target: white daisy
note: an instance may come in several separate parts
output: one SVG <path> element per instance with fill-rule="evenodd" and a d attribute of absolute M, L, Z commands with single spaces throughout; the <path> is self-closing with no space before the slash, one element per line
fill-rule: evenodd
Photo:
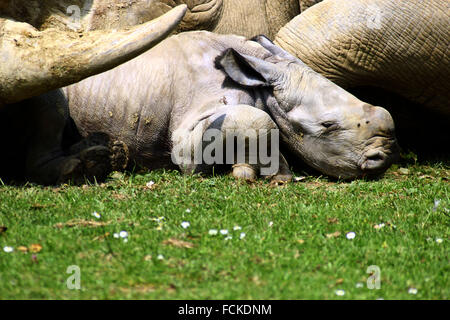
<path fill-rule="evenodd" d="M 223 236 L 224 235 L 228 234 L 228 230 L 227 229 L 224 229 L 220 230 L 220 232 Z"/>
<path fill-rule="evenodd" d="M 236 225 L 237 226 L 234 226 L 233 230 L 235 231 L 243 229 L 241 227 Z"/>
<path fill-rule="evenodd" d="M 100 219 L 101 217 L 101 215 L 95 211 L 95 212 L 92 213 L 92 214 L 95 218 Z"/>
<path fill-rule="evenodd" d="M 189 227 L 190 225 L 190 223 L 186 221 L 183 221 L 181 224 L 181 226 L 185 229 Z"/>
<path fill-rule="evenodd" d="M 240 239 L 242 239 L 247 235 L 243 232 L 241 233 L 240 234 Z"/>
<path fill-rule="evenodd" d="M 409 288 L 408 293 L 411 294 L 416 295 L 418 291 L 416 288 Z"/>
<path fill-rule="evenodd" d="M 436 211 L 441 201 L 442 200 L 435 199 L 434 202 L 433 211 Z"/>
<path fill-rule="evenodd" d="M 356 235 L 356 233 L 354 232 L 349 232 L 346 234 L 346 238 L 350 240 L 354 239 Z"/>
<path fill-rule="evenodd" d="M 345 291 L 341 289 L 337 290 L 336 289 L 335 294 L 339 296 L 344 296 L 345 295 Z"/>
<path fill-rule="evenodd" d="M 13 252 L 14 250 L 14 248 L 10 246 L 6 246 L 3 248 L 4 252 L 9 253 Z"/>
<path fill-rule="evenodd" d="M 126 231 L 120 231 L 119 236 L 122 238 L 127 238 L 128 236 L 128 232 Z"/>
<path fill-rule="evenodd" d="M 210 234 L 208 235 L 217 235 L 218 234 L 218 230 L 216 229 L 210 229 L 208 233 Z"/>

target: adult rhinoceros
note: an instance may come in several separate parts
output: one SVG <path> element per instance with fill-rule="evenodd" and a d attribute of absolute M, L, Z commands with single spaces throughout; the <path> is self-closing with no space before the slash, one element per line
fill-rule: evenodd
<path fill-rule="evenodd" d="M 392 118 L 386 110 L 364 103 L 314 71 L 264 37 L 259 37 L 254 41 L 232 35 L 222 35 L 201 31 L 184 33 L 170 37 L 148 52 L 112 70 L 90 78 L 64 89 L 71 115 L 83 136 L 99 131 L 124 142 L 128 146 L 131 159 L 143 166 L 154 168 L 171 165 L 174 152 L 182 150 L 180 166 L 184 171 L 209 171 L 214 164 L 193 162 L 193 154 L 185 151 L 206 149 L 204 135 L 212 128 L 224 133 L 215 139 L 222 139 L 223 145 L 228 144 L 226 130 L 232 130 L 244 142 L 250 129 L 270 135 L 271 129 L 280 128 L 282 140 L 291 151 L 322 172 L 335 177 L 348 178 L 381 173 L 389 167 L 396 155 L 396 144 Z M 232 162 L 234 177 L 253 179 L 267 164 L 258 158 L 256 163 L 249 163 L 247 153 L 243 160 Z M 291 175 L 283 156 L 278 154 L 279 169 L 271 173 L 275 179 L 288 180 Z"/>
<path fill-rule="evenodd" d="M 114 67 L 136 56 L 152 47 L 171 32 L 181 20 L 186 10 L 185 6 L 179 7 L 159 18 L 143 25 L 120 31 L 97 31 L 88 33 L 64 31 L 57 28 L 61 24 L 52 14 L 62 8 L 66 9 L 67 1 L 2 1 L 0 5 L 0 76 L 0 178 L 15 176 L 21 170 L 32 180 L 46 184 L 65 181 L 70 178 L 82 179 L 84 175 L 101 177 L 108 173 L 109 149 L 103 146 L 94 146 L 81 150 L 76 147 L 77 153 L 69 156 L 62 152 L 62 137 L 68 114 L 67 109 L 59 109 L 59 101 L 63 98 L 58 91 L 47 93 L 53 89 L 65 86 Z"/>

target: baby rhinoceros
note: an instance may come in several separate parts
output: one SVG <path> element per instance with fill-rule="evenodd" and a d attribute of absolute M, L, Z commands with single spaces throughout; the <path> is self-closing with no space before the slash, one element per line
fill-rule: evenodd
<path fill-rule="evenodd" d="M 168 38 L 146 53 L 114 69 L 87 79 L 64 89 L 72 116 L 81 134 L 86 136 L 94 132 L 104 132 L 115 140 L 123 141 L 129 148 L 129 156 L 136 164 L 149 168 L 165 167 L 174 163 L 185 172 L 209 172 L 217 164 L 232 165 L 233 175 L 238 178 L 253 179 L 260 175 L 271 177 L 276 180 L 288 180 L 292 177 L 285 159 L 278 149 L 278 136 L 287 149 L 311 166 L 328 175 L 346 179 L 383 173 L 392 163 L 398 153 L 392 118 L 386 110 L 363 102 L 317 73 L 263 36 L 248 40 L 240 36 L 216 34 L 202 31 L 184 33 Z"/>

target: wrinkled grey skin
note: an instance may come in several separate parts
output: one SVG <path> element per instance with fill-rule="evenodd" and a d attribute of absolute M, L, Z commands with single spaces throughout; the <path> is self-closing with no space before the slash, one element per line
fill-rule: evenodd
<path fill-rule="evenodd" d="M 182 6 L 151 22 L 114 33 L 97 31 L 86 33 L 76 33 L 57 28 L 61 25 L 57 18 L 59 10 L 66 8 L 68 1 L 60 0 L 50 0 L 43 3 L 35 1 L 8 1 L 0 2 L 0 147 L 1 151 L 0 164 L 0 177 L 3 181 L 13 178 L 23 178 L 24 173 L 29 180 L 45 184 L 61 183 L 72 179 L 76 182 L 84 181 L 84 177 L 103 179 L 110 171 L 112 166 L 116 165 L 120 167 L 126 156 L 126 148 L 120 142 L 111 142 L 103 135 L 94 135 L 89 139 L 74 146 L 64 152 L 62 148 L 63 133 L 68 117 L 68 110 L 64 98 L 59 90 L 52 90 L 78 81 L 87 77 L 110 69 L 136 56 L 152 47 L 171 32 L 178 25 L 187 8 Z"/>
<path fill-rule="evenodd" d="M 164 167 L 172 164 L 170 156 L 173 146 L 181 141 L 189 146 L 201 143 L 202 134 L 209 128 L 217 128 L 224 132 L 231 127 L 242 131 L 279 128 L 282 140 L 291 151 L 321 172 L 335 177 L 352 178 L 385 172 L 397 154 L 393 122 L 387 110 L 366 104 L 318 74 L 301 62 L 263 37 L 258 37 L 256 42 L 232 35 L 222 35 L 206 32 L 188 32 L 168 38 L 146 53 L 112 70 L 90 78 L 64 89 L 72 116 L 83 137 L 97 131 L 107 133 L 111 138 L 123 141 L 129 147 L 130 159 L 138 164 L 150 168 Z M 258 174 L 260 166 L 236 162 L 232 173 L 239 178 L 253 178 Z M 284 159 L 280 154 L 280 171 L 273 173 L 274 179 L 289 180 L 291 175 Z M 181 170 L 208 172 L 212 166 L 202 165 Z"/>
<path fill-rule="evenodd" d="M 449 55 L 450 41 L 450 1 L 434 0 L 351 0 L 325 0 L 302 13 L 281 29 L 275 38 L 275 43 L 296 56 L 313 69 L 344 88 L 360 86 L 369 86 L 382 88 L 400 95 L 410 101 L 424 106 L 429 113 L 435 113 L 450 119 L 450 59 Z"/>

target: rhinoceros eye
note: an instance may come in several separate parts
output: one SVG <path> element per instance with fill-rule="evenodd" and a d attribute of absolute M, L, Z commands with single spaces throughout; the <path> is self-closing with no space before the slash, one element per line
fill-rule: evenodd
<path fill-rule="evenodd" d="M 324 131 L 326 132 L 330 132 L 339 129 L 339 126 L 337 122 L 331 121 L 325 121 L 320 124 L 324 127 Z"/>

